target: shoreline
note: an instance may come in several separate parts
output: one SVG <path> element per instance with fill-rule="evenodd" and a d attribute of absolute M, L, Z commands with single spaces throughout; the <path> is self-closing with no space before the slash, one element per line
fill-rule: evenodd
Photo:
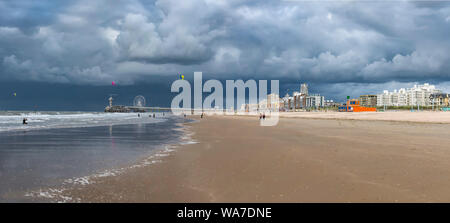
<path fill-rule="evenodd" d="M 36 187 L 32 187 L 25 190 L 21 195 L 19 190 L 13 194 L 5 194 L 5 202 L 9 199 L 20 199 L 24 202 L 80 202 L 75 198 L 64 195 L 64 191 L 70 190 L 71 188 L 80 187 L 94 183 L 98 180 L 107 177 L 113 177 L 121 174 L 130 169 L 139 168 L 150 165 L 156 162 L 160 162 L 160 159 L 173 151 L 173 147 L 181 145 L 196 143 L 190 137 L 190 135 L 183 122 L 192 122 L 189 120 L 185 120 L 180 123 L 176 123 L 168 129 L 172 129 L 172 133 L 168 134 L 174 136 L 173 138 L 163 142 L 165 143 L 156 142 L 156 144 L 149 144 L 146 150 L 142 150 L 142 145 L 136 144 L 134 145 L 141 147 L 139 152 L 137 151 L 134 153 L 143 153 L 132 160 L 126 161 L 128 162 L 117 163 L 119 165 L 109 165 L 109 167 L 96 169 L 84 175 L 64 177 L 58 179 L 59 183 L 49 184 L 48 186 Z M 110 148 L 105 148 L 103 152 L 109 153 L 124 149 L 128 151 L 129 146 L 123 147 L 125 142 L 115 141 L 112 139 Z M 137 126 L 133 124 L 129 124 L 125 125 L 116 125 L 115 128 L 123 129 L 124 126 L 134 129 L 130 131 L 143 129 L 141 125 Z M 106 142 L 110 140 L 110 136 L 106 136 Z M 118 137 L 124 137 L 123 133 L 118 135 Z M 143 125 L 152 126 L 153 123 Z M 74 129 L 85 129 L 83 128 L 71 128 Z M 147 134 L 151 134 L 151 132 L 147 132 Z M 162 137 L 169 139 L 168 137 Z"/>
<path fill-rule="evenodd" d="M 123 202 L 121 195 L 117 196 L 113 194 L 110 194 L 110 197 L 99 196 L 95 196 L 95 198 L 85 198 L 81 199 L 80 197 L 85 197 L 79 193 L 83 193 L 84 190 L 89 190 L 89 187 L 95 186 L 99 184 L 103 184 L 111 180 L 114 181 L 114 178 L 133 173 L 133 172 L 149 168 L 154 168 L 155 164 L 157 166 L 165 163 L 173 154 L 182 150 L 189 146 L 193 145 L 198 143 L 198 141 L 192 137 L 196 133 L 188 131 L 192 128 L 192 125 L 194 125 L 200 121 L 199 118 L 193 117 L 192 116 L 188 118 L 189 122 L 178 123 L 177 126 L 178 126 L 177 131 L 183 132 L 183 136 L 180 137 L 181 141 L 176 143 L 170 143 L 163 146 L 164 147 L 154 151 L 152 155 L 144 157 L 136 161 L 134 165 L 128 166 L 120 169 L 126 169 L 125 171 L 116 175 L 112 176 L 106 176 L 98 179 L 91 184 L 83 185 L 76 185 L 72 187 L 59 192 L 60 197 L 71 197 L 71 199 L 64 202 Z M 148 165 L 139 165 L 142 161 L 146 162 L 151 159 L 151 163 L 148 163 Z M 49 202 L 56 202 L 54 199 Z M 134 194 L 138 197 L 140 195 Z"/>
<path fill-rule="evenodd" d="M 121 175 L 102 179 L 97 183 L 67 191 L 65 195 L 80 198 L 80 202 L 444 202 L 450 200 L 450 181 L 444 180 L 450 178 L 450 164 L 446 164 L 450 153 L 445 148 L 450 142 L 447 136 L 450 129 L 450 125 L 430 123 L 417 123 L 413 126 L 408 122 L 348 120 L 281 118 L 279 125 L 272 127 L 261 127 L 256 117 L 236 116 L 208 116 L 198 122 L 183 124 L 191 127 L 193 131 L 193 139 L 199 143 L 177 147 L 172 154 L 161 158 L 162 162 L 128 171 Z"/>

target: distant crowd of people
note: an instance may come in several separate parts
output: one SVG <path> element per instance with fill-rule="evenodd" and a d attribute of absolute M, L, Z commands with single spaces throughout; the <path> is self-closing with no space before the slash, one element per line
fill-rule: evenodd
<path fill-rule="evenodd" d="M 154 113 L 152 114 L 150 114 L 149 117 L 151 118 L 153 118 L 151 117 L 156 118 L 156 114 Z M 141 115 L 142 114 L 138 113 L 138 117 L 141 117 Z M 165 114 L 163 111 L 162 116 L 165 116 Z"/>
<path fill-rule="evenodd" d="M 200 116 L 201 119 L 203 119 L 204 115 L 204 113 L 201 113 Z M 186 117 L 187 119 L 187 115 L 185 114 L 183 114 L 185 119 Z"/>

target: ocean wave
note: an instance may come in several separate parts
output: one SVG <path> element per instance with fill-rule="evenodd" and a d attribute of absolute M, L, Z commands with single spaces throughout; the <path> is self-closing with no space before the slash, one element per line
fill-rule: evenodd
<path fill-rule="evenodd" d="M 137 113 L 93 113 L 53 112 L 44 113 L 34 112 L 12 112 L 8 113 L 0 113 L 0 132 L 37 130 L 39 129 L 62 128 L 87 127 L 103 126 L 125 124 L 156 123 L 166 121 L 170 114 L 168 114 L 163 117 L 161 113 L 156 113 L 158 117 L 154 118 L 148 117 L 145 112 L 139 118 Z M 22 122 L 26 117 L 28 124 L 23 126 Z"/>

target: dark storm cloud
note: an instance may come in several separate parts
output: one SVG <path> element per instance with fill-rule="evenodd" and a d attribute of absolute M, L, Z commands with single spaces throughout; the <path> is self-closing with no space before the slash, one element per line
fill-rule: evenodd
<path fill-rule="evenodd" d="M 389 83 L 425 81 L 437 82 L 450 80 L 450 43 L 448 39 L 450 32 L 450 6 L 446 1 L 426 4 L 415 2 L 322 2 L 318 3 L 278 1 L 202 0 L 181 1 L 175 0 L 140 1 L 136 0 L 122 1 L 96 1 L 76 0 L 70 1 L 0 1 L 0 79 L 9 81 L 20 80 L 97 85 L 107 84 L 114 80 L 124 84 L 131 84 L 151 76 L 164 76 L 203 71 L 205 76 L 224 79 L 231 78 L 279 79 L 283 82 L 309 82 L 318 85 L 340 87 L 347 83 L 380 86 L 390 87 Z M 321 87 L 325 91 L 331 88 Z"/>

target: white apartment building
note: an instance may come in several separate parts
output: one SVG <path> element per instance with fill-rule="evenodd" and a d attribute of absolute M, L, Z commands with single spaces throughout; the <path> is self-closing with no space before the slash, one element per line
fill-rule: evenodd
<path fill-rule="evenodd" d="M 430 95 L 432 94 L 441 93 L 441 90 L 436 89 L 434 85 L 426 83 L 422 85 L 414 85 L 414 87 L 406 89 L 404 88 L 391 92 L 384 90 L 382 94 L 377 94 L 377 106 L 418 106 L 416 105 L 425 106 L 430 106 L 431 104 Z"/>
<path fill-rule="evenodd" d="M 324 107 L 325 99 L 324 101 L 324 96 L 322 96 L 318 94 L 312 94 L 307 96 L 306 97 L 306 107 L 309 108 L 313 108 Z"/>

